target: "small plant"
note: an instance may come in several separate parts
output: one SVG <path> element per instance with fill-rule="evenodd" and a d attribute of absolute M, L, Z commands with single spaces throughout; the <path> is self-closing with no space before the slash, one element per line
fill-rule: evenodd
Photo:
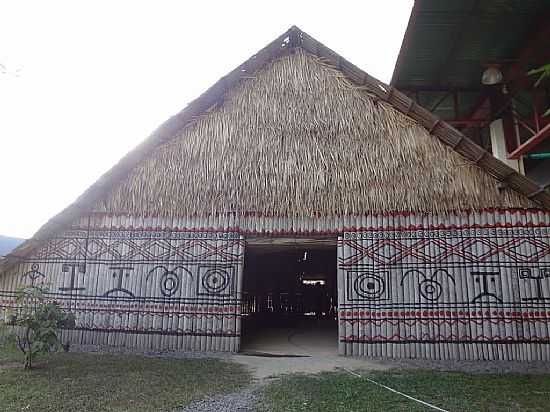
<path fill-rule="evenodd" d="M 13 327 L 16 345 L 24 355 L 25 361 L 24 368 L 28 369 L 32 368 L 34 358 L 39 354 L 59 349 L 61 345 L 57 335 L 58 328 L 75 328 L 75 318 L 73 314 L 63 312 L 57 303 L 46 300 L 47 287 L 40 285 L 31 285 L 20 288 L 16 291 L 16 300 L 18 309 L 6 315 L 5 323 Z"/>

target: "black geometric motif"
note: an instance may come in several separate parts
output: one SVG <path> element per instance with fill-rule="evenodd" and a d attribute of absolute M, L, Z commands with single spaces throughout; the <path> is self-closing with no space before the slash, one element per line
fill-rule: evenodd
<path fill-rule="evenodd" d="M 534 275 L 533 277 L 531 268 L 519 268 L 518 271 L 518 275 L 520 279 L 532 279 L 537 277 L 535 276 Z"/>
<path fill-rule="evenodd" d="M 77 263 L 66 263 L 68 264 L 63 264 L 62 269 L 62 273 L 70 273 L 70 279 L 68 287 L 60 287 L 59 290 L 64 291 L 76 291 L 85 290 L 85 287 L 75 287 L 75 278 L 77 274 L 77 271 L 83 275 L 86 271 L 86 265 Z"/>
<path fill-rule="evenodd" d="M 108 269 L 114 270 L 113 275 L 114 278 L 117 279 L 117 287 L 114 288 L 104 293 L 103 296 L 107 297 L 108 296 L 120 292 L 125 294 L 131 297 L 135 297 L 133 293 L 127 289 L 123 288 L 123 278 L 126 277 L 126 279 L 130 275 L 129 271 L 135 270 L 133 267 L 119 266 L 112 266 Z"/>
<path fill-rule="evenodd" d="M 197 295 L 233 296 L 234 288 L 235 266 L 229 265 L 199 265 L 198 272 L 199 270 L 199 275 L 197 279 Z"/>
<path fill-rule="evenodd" d="M 22 275 L 22 278 L 29 277 L 31 280 L 31 285 L 34 285 L 34 282 L 39 278 L 45 278 L 45 275 L 39 271 L 39 265 L 35 263 L 36 264 L 32 264 L 31 269 L 31 270 Z"/>
<path fill-rule="evenodd" d="M 167 297 L 171 296 L 177 292 L 180 286 L 180 279 L 174 272 L 168 271 L 164 273 L 161 279 L 160 284 L 161 293 Z"/>
<path fill-rule="evenodd" d="M 160 273 L 159 284 L 159 288 L 162 295 L 166 297 L 170 297 L 174 295 L 180 288 L 181 284 L 181 277 L 177 272 L 182 272 L 188 275 L 192 278 L 191 272 L 185 268 L 181 266 L 176 266 L 170 270 L 165 266 L 159 265 L 152 269 L 148 274 L 145 281 L 148 281 L 151 275 L 155 274 Z"/>
<path fill-rule="evenodd" d="M 419 293 L 425 299 L 433 302 L 438 300 L 442 294 L 443 288 L 441 282 L 442 278 L 445 277 L 454 283 L 455 283 L 454 277 L 450 275 L 446 269 L 438 268 L 431 275 L 427 275 L 423 272 L 417 269 L 408 270 L 402 277 L 401 284 L 403 286 L 405 279 L 408 275 L 415 274 L 422 279 L 419 283 Z"/>
<path fill-rule="evenodd" d="M 361 300 L 378 301 L 390 299 L 391 292 L 389 275 L 390 277 L 390 271 L 380 271 L 375 273 L 371 272 L 347 271 L 347 300 Z"/>
<path fill-rule="evenodd" d="M 518 268 L 518 276 L 520 280 L 527 281 L 535 281 L 536 285 L 536 296 L 522 298 L 522 301 L 546 301 L 550 300 L 550 297 L 545 297 L 543 293 L 542 282 L 544 278 L 550 278 L 550 268 L 539 268 L 539 274 L 533 273 L 534 269 L 528 268 Z"/>
<path fill-rule="evenodd" d="M 502 303 L 502 299 L 496 294 L 496 279 L 500 276 L 500 272 L 496 271 L 492 272 L 482 272 L 474 271 L 470 274 L 475 277 L 475 282 L 481 285 L 481 292 L 477 296 L 473 298 L 471 302 L 476 302 L 476 300 L 480 300 L 484 297 L 491 297 L 495 298 L 498 302 Z"/>
<path fill-rule="evenodd" d="M 202 279 L 202 283 L 204 288 L 211 293 L 218 293 L 224 289 L 229 285 L 230 280 L 229 275 L 225 270 L 217 269 L 210 269 L 205 274 Z"/>

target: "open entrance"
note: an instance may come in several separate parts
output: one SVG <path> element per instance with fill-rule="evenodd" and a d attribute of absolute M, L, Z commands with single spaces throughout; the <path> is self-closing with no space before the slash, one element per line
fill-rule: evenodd
<path fill-rule="evenodd" d="M 338 344 L 337 303 L 337 259 L 336 240 L 305 240 L 276 238 L 267 240 L 257 239 L 248 239 L 245 249 L 243 284 L 243 314 L 241 351 L 247 353 L 282 355 L 337 355 Z"/>

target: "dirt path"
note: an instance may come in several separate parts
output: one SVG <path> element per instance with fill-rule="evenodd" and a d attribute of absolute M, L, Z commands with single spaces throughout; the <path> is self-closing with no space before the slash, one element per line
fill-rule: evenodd
<path fill-rule="evenodd" d="M 175 411 L 176 412 L 206 412 L 210 411 L 215 412 L 243 412 L 256 411 L 255 407 L 260 399 L 261 384 L 253 384 L 239 391 L 224 395 L 219 395 L 195 401 L 190 404 L 186 407 Z"/>
<path fill-rule="evenodd" d="M 365 359 L 340 357 L 336 355 L 326 356 L 292 357 L 274 357 L 233 355 L 228 360 L 242 364 L 248 367 L 255 378 L 259 380 L 284 374 L 299 373 L 317 373 L 325 371 L 330 371 L 341 368 L 368 370 L 385 370 L 391 367 L 386 365 Z"/>

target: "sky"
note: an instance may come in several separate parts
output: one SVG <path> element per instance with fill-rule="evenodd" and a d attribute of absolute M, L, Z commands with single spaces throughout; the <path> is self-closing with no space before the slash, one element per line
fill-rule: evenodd
<path fill-rule="evenodd" d="M 193 1 L 49 1 L 0 0 L 0 235 L 29 238 L 49 219 L 71 203 L 97 179 L 169 117 L 178 112 L 220 78 L 284 32 L 294 24 L 379 80 L 390 81 L 412 6 L 413 0 L 361 1 Z"/>

